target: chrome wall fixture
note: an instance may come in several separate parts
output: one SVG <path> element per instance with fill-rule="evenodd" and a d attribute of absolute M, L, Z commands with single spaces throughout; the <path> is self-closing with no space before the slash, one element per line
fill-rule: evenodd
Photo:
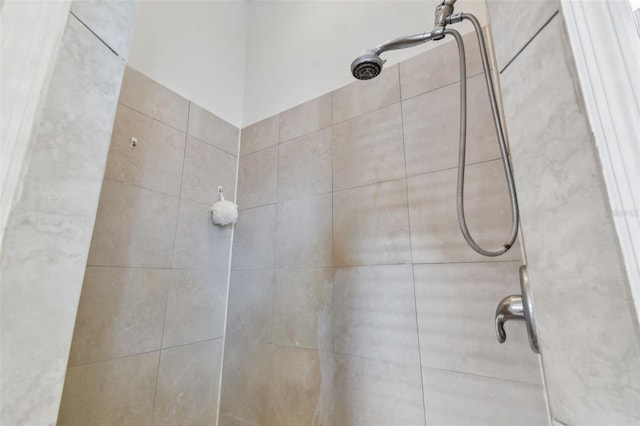
<path fill-rule="evenodd" d="M 449 35 L 455 39 L 458 47 L 460 71 L 460 107 L 458 167 L 456 201 L 458 225 L 463 236 L 470 247 L 479 254 L 492 257 L 504 254 L 513 246 L 517 237 L 519 222 L 519 212 L 517 198 L 510 160 L 506 142 L 504 129 L 498 110 L 496 93 L 489 66 L 488 56 L 482 29 L 476 17 L 466 13 L 453 13 L 455 0 L 445 0 L 436 8 L 434 27 L 431 31 L 394 39 L 371 49 L 366 50 L 351 63 L 351 73 L 356 79 L 367 80 L 377 77 L 381 72 L 385 61 L 379 56 L 386 51 L 408 48 L 430 41 L 440 40 Z M 494 249 L 486 249 L 478 245 L 470 234 L 466 221 L 464 205 L 464 193 L 466 142 L 466 69 L 464 45 L 462 38 L 456 30 L 447 28 L 447 25 L 457 23 L 468 19 L 473 25 L 480 50 L 485 79 L 509 194 L 512 218 L 510 235 L 502 246 Z M 512 295 L 505 298 L 500 302 L 495 314 L 495 323 L 498 340 L 501 344 L 506 340 L 505 323 L 511 320 L 522 320 L 526 322 L 530 346 L 534 352 L 539 353 L 532 298 L 530 291 L 526 266 L 521 266 L 520 273 L 521 295 Z"/>
<path fill-rule="evenodd" d="M 513 245 L 516 239 L 519 225 L 519 213 L 515 186 L 502 123 L 500 118 L 494 86 L 490 70 L 488 57 L 482 29 L 476 17 L 470 14 L 462 13 L 453 14 L 455 0 L 444 0 L 436 9 L 434 27 L 432 31 L 394 39 L 371 49 L 366 50 L 351 63 L 351 72 L 356 79 L 365 80 L 374 78 L 380 74 L 385 61 L 379 56 L 386 51 L 406 48 L 414 46 L 433 40 L 439 40 L 450 34 L 454 38 L 458 46 L 460 69 L 460 97 L 459 150 L 457 186 L 457 216 L 459 227 L 463 236 L 470 247 L 481 255 L 493 257 L 506 253 Z M 500 247 L 493 249 L 486 249 L 479 246 L 471 236 L 466 221 L 464 205 L 464 187 L 466 144 L 466 69 L 464 47 L 461 35 L 455 30 L 447 28 L 448 24 L 457 23 L 467 19 L 473 24 L 480 49 L 486 85 L 489 95 L 493 118 L 507 183 L 512 215 L 511 231 L 505 243 Z"/>
<path fill-rule="evenodd" d="M 496 309 L 495 318 L 496 335 L 500 344 L 506 341 L 506 333 L 504 326 L 507 321 L 516 320 L 525 321 L 528 334 L 529 343 L 531 348 L 535 353 L 539 353 L 539 349 L 533 299 L 531 293 L 526 265 L 522 265 L 519 270 L 521 291 L 521 295 L 511 295 L 504 298 L 498 305 Z"/>

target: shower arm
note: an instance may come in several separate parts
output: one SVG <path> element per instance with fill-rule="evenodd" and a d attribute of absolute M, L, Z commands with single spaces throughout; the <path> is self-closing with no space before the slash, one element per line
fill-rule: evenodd
<path fill-rule="evenodd" d="M 398 50 L 411 47 L 422 44 L 426 42 L 434 39 L 433 32 L 425 32 L 409 36 L 401 37 L 385 42 L 380 45 L 375 47 L 370 50 L 373 54 L 379 55 L 387 51 Z"/>

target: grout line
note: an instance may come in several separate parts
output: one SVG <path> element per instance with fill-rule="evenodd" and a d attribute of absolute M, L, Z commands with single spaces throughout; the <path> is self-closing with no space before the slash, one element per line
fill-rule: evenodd
<path fill-rule="evenodd" d="M 233 224 L 231 230 L 231 235 L 229 245 L 229 255 L 227 269 L 226 297 L 224 321 L 223 324 L 223 332 L 221 352 L 220 363 L 218 389 L 218 393 L 216 413 L 216 425 L 219 425 L 222 395 L 222 389 L 224 366 L 224 358 L 227 338 L 226 335 L 229 307 L 231 276 L 233 253 L 233 246 L 235 234 L 235 224 Z M 237 202 L 239 169 L 240 163 L 240 153 L 242 141 L 242 129 L 239 129 L 238 136 L 238 144 L 236 160 L 235 180 L 234 191 L 234 202 Z"/>
<path fill-rule="evenodd" d="M 70 15 L 71 15 L 75 18 L 90 32 L 105 46 L 117 57 L 123 60 L 124 62 L 125 58 L 121 57 L 109 44 L 96 33 L 84 22 L 72 11 L 69 11 Z"/>
<path fill-rule="evenodd" d="M 421 384 L 422 401 L 425 426 L 427 426 L 426 421 L 427 417 L 424 388 L 424 382 L 421 365 L 422 359 L 421 354 L 420 335 L 418 318 L 417 297 L 413 259 L 413 253 L 411 229 L 411 219 L 410 210 L 407 165 L 406 155 L 405 133 L 404 134 L 405 124 L 403 110 L 403 102 L 400 102 L 400 108 L 402 135 L 405 178 L 406 202 L 407 217 L 409 230 L 409 241 L 411 261 L 411 265 L 413 292 L 415 315 L 416 333 L 418 348 L 418 361 Z M 400 94 L 402 86 L 400 73 L 399 76 L 399 82 Z M 400 68 L 398 66 L 398 73 Z"/>
<path fill-rule="evenodd" d="M 173 126 L 143 111 L 141 111 L 134 107 L 123 102 L 119 98 L 118 104 L 138 113 L 163 125 L 179 132 L 182 134 L 188 135 L 188 129 L 183 130 Z M 191 102 L 187 100 L 187 104 Z M 190 110 L 187 110 L 188 115 Z"/>
<path fill-rule="evenodd" d="M 125 185 L 159 194 L 167 196 L 174 198 L 180 199 L 182 197 L 179 195 L 171 194 L 166 192 L 146 187 L 140 185 L 127 182 L 123 182 L 104 177 L 104 181 L 106 181 L 122 185 Z"/>
<path fill-rule="evenodd" d="M 392 182 L 402 179 L 408 179 L 441 172 L 457 169 L 457 165 L 449 168 L 434 170 L 430 171 L 411 175 L 407 175 L 406 177 L 396 178 L 364 184 L 342 189 L 334 190 L 334 194 L 335 193 L 343 192 L 355 189 L 362 188 L 374 185 Z M 470 163 L 466 163 L 466 166 L 473 166 L 496 161 L 500 160 L 499 156 L 498 158 L 494 158 Z"/>
<path fill-rule="evenodd" d="M 421 368 L 429 369 L 464 375 L 489 379 L 504 381 L 506 382 L 522 384 L 534 386 L 542 386 L 542 383 L 534 383 L 526 381 L 521 380 L 509 379 L 493 376 L 473 373 L 443 368 L 438 367 L 434 367 L 426 365 L 421 365 Z"/>
<path fill-rule="evenodd" d="M 313 266 L 295 265 L 291 265 L 283 267 L 267 268 L 238 268 L 232 269 L 232 272 L 268 271 L 302 270 L 313 269 L 331 268 L 336 269 L 358 268 L 391 267 L 399 267 L 413 265 L 413 266 L 428 265 L 458 265 L 491 264 L 496 264 L 513 263 L 522 264 L 522 259 L 514 259 L 512 260 L 494 260 L 488 261 L 484 260 L 472 261 L 467 260 L 463 261 L 437 262 L 420 262 L 397 264 L 392 263 L 390 264 L 379 263 L 375 264 L 339 265 L 317 265 Z"/>
<path fill-rule="evenodd" d="M 105 359 L 73 365 L 68 367 L 69 369 L 76 368 L 85 367 L 115 361 L 153 353 L 160 352 L 163 350 L 171 349 L 180 348 L 196 344 L 214 341 L 223 338 L 221 337 L 214 337 L 207 339 L 191 342 L 186 343 L 165 348 L 160 348 L 142 352 L 133 354 L 129 354 L 112 358 Z"/>
<path fill-rule="evenodd" d="M 518 50 L 511 60 L 504 66 L 502 70 L 499 71 L 499 74 L 502 74 L 518 57 L 541 32 L 559 13 L 559 8 L 552 15 L 525 44 L 522 48 Z"/>

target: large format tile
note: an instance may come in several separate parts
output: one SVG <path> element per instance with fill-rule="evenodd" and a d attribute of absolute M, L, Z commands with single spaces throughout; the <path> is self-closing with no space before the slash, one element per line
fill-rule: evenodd
<path fill-rule="evenodd" d="M 423 173 L 457 167 L 459 150 L 459 89 L 459 84 L 454 84 L 425 94 L 406 101 L 402 104 L 407 175 L 412 176 Z M 483 74 L 468 79 L 467 90 L 467 113 L 466 164 L 475 163 L 500 158 L 498 142 Z"/>
<path fill-rule="evenodd" d="M 173 268 L 204 269 L 211 271 L 224 271 L 228 269 L 231 246 L 231 236 L 232 230 L 231 226 L 220 227 L 213 224 L 209 206 L 181 198 L 177 224 L 172 266 Z"/>
<path fill-rule="evenodd" d="M 516 424 L 520 426 L 539 426 L 549 424 L 544 399 L 544 391 L 542 385 L 522 383 L 429 368 L 423 368 L 424 395 L 427 420 L 427 424 L 439 425 L 510 426 Z"/>
<path fill-rule="evenodd" d="M 268 420 L 266 424 L 271 426 L 294 425 L 315 425 L 330 426 L 334 424 L 334 354 L 330 352 L 279 346 L 274 349 L 273 364 L 268 390 Z"/>
<path fill-rule="evenodd" d="M 243 156 L 250 153 L 262 150 L 271 146 L 278 144 L 279 140 L 279 115 L 274 115 L 274 116 L 267 118 L 242 129 L 241 134 L 240 154 Z"/>
<path fill-rule="evenodd" d="M 233 246 L 232 269 L 258 269 L 273 268 L 275 260 L 276 205 L 270 205 L 246 210 L 239 211 L 239 220 L 235 227 Z"/>
<path fill-rule="evenodd" d="M 167 297 L 167 292 L 171 276 L 168 270 L 153 269 L 101 267 L 87 267 L 75 325 L 73 342 L 69 358 L 69 366 L 83 364 L 147 352 L 160 349 L 162 338 L 162 330 Z"/>
<path fill-rule="evenodd" d="M 398 266 L 376 266 L 341 268 L 336 269 L 334 281 L 334 308 L 335 352 L 361 356 L 369 358 L 392 361 L 410 365 L 419 365 L 418 331 L 417 326 L 413 278 L 411 264 Z"/>
<path fill-rule="evenodd" d="M 231 272 L 229 288 L 226 336 L 237 341 L 248 343 L 271 342 L 274 271 L 258 270 L 255 271 L 235 271 Z"/>
<path fill-rule="evenodd" d="M 508 0 L 488 0 L 487 5 L 490 22 L 494 36 L 494 49 L 499 71 L 501 71 L 534 36 L 560 7 L 558 0 L 528 0 L 524 1 Z"/>
<path fill-rule="evenodd" d="M 119 103 L 113 130 L 105 174 L 106 179 L 129 184 L 165 193 L 176 196 L 180 196 L 180 191 L 185 150 L 185 135 L 177 130 Z M 130 137 L 138 138 L 136 148 L 131 147 Z"/>
<path fill-rule="evenodd" d="M 330 126 L 332 122 L 331 110 L 332 102 L 331 94 L 326 94 L 280 113 L 279 128 L 279 141 L 286 141 Z"/>
<path fill-rule="evenodd" d="M 460 80 L 458 47 L 456 41 L 452 38 L 447 38 L 445 42 L 432 49 L 404 61 L 399 64 L 401 95 L 404 100 L 451 84 Z M 475 32 L 463 35 L 463 40 L 465 49 L 466 69 L 467 78 L 483 72 L 479 48 Z M 455 96 L 457 102 L 460 96 Z"/>
<path fill-rule="evenodd" d="M 204 342 L 163 350 L 161 354 L 156 395 L 154 407 L 153 420 L 153 426 L 196 425 L 214 425 L 216 420 L 218 401 L 218 387 L 220 378 L 222 354 L 222 339 L 217 339 Z"/>
<path fill-rule="evenodd" d="M 494 318 L 492 314 L 500 300 L 510 294 L 520 294 L 518 269 L 521 262 L 414 265 L 416 300 L 419 327 L 421 362 L 423 366 L 537 384 L 541 384 L 541 373 L 537 356 L 530 350 L 524 322 L 510 322 L 506 324 L 507 340 L 502 346 L 496 341 Z"/>
<path fill-rule="evenodd" d="M 157 371 L 160 351 L 75 367 L 68 369 L 57 424 L 61 426 L 90 426 L 94 425 L 115 426 L 150 426 L 152 422 L 152 414 Z"/>
<path fill-rule="evenodd" d="M 281 144 L 279 148 L 278 169 L 278 201 L 298 198 L 313 194 L 332 192 L 332 134 L 331 127 Z"/>
<path fill-rule="evenodd" d="M 208 111 L 193 103 L 190 103 L 187 133 L 215 147 L 235 156 L 238 156 L 239 129 Z"/>
<path fill-rule="evenodd" d="M 308 266 L 331 266 L 332 262 L 332 194 L 323 194 L 306 198 L 278 203 L 277 213 L 276 240 L 276 266 L 281 267 Z"/>
<path fill-rule="evenodd" d="M 334 124 L 381 108 L 396 103 L 400 100 L 400 94 L 398 66 L 393 66 L 383 70 L 380 76 L 374 79 L 365 81 L 356 81 L 332 92 L 332 121 Z"/>
<path fill-rule="evenodd" d="M 179 198 L 123 184 L 104 180 L 87 265 L 110 266 L 170 267 L 174 242 Z"/>
<path fill-rule="evenodd" d="M 121 0 L 117 2 L 102 0 L 83 0 L 79 1 L 73 1 L 71 5 L 71 12 L 98 37 L 106 44 L 115 51 L 117 55 L 127 61 L 129 54 L 132 37 L 132 32 L 131 30 L 134 26 L 134 21 L 136 6 L 136 0 Z"/>
<path fill-rule="evenodd" d="M 163 123 L 175 128 L 183 132 L 187 131 L 187 119 L 189 107 L 189 101 L 146 76 L 130 67 L 126 67 L 119 102 L 136 110 L 152 117 Z"/>
<path fill-rule="evenodd" d="M 396 180 L 333 193 L 333 249 L 334 265 L 339 266 L 350 265 L 411 263 L 411 256 L 405 179 Z"/>
<path fill-rule="evenodd" d="M 357 425 L 396 426 L 425 425 L 425 418 L 419 365 L 412 366 L 402 365 L 385 361 L 373 360 L 345 355 L 336 354 L 335 397 L 335 424 L 345 426 Z"/>
<path fill-rule="evenodd" d="M 516 59 L 501 76 L 506 115 L 517 178 L 531 287 L 535 298 L 539 336 L 551 409 L 555 418 L 566 424 L 634 424 L 640 419 L 640 379 L 640 348 L 636 316 L 629 298 L 629 291 L 598 156 L 579 91 L 573 61 L 561 15 L 557 15 Z"/>
<path fill-rule="evenodd" d="M 211 205 L 218 200 L 218 187 L 222 185 L 226 199 L 233 200 L 235 192 L 237 158 L 236 157 L 189 136 L 186 142 L 186 149 L 182 182 L 182 191 L 181 196 L 190 200 Z"/>
<path fill-rule="evenodd" d="M 275 203 L 277 199 L 278 146 L 275 146 L 241 157 L 239 164 L 238 177 L 238 184 L 237 203 L 239 207 L 244 209 L 268 204 Z"/>
<path fill-rule="evenodd" d="M 72 15 L 68 17 L 47 85 L 47 93 L 40 97 L 37 124 L 32 129 L 20 177 L 16 182 L 20 189 L 15 192 L 2 243 L 1 288 L 2 357 L 0 367 L 2 408 L 0 420 L 1 424 L 54 424 L 58 411 L 76 314 L 95 217 L 124 64 Z M 35 29 L 25 28 L 26 34 Z M 40 8 L 37 2 L 30 7 Z M 65 9 L 56 5 L 55 10 Z M 3 203 L 2 209 L 10 208 Z"/>
<path fill-rule="evenodd" d="M 210 272 L 205 270 L 177 270 L 171 270 L 171 280 L 168 293 L 162 343 L 164 348 L 202 341 L 223 336 L 224 332 L 225 310 L 227 298 L 227 271 Z"/>
<path fill-rule="evenodd" d="M 333 126 L 333 189 L 338 190 L 405 177 L 405 166 L 401 107 L 399 103 Z"/>
<path fill-rule="evenodd" d="M 274 346 L 270 344 L 250 344 L 241 340 L 237 340 L 227 337 L 225 345 L 224 362 L 220 408 L 220 426 L 268 425 L 268 412 L 269 382 L 273 367 L 273 360 Z"/>
<path fill-rule="evenodd" d="M 306 269 L 286 269 L 276 271 L 273 293 L 273 321 L 272 340 L 276 344 L 334 351 L 333 332 L 333 268 L 318 268 Z"/>
<path fill-rule="evenodd" d="M 456 192 L 457 169 L 449 169 L 408 178 L 409 206 L 411 221 L 411 239 L 414 263 L 468 262 L 518 260 L 521 256 L 518 242 L 505 254 L 499 257 L 485 257 L 475 252 L 468 246 L 459 229 L 457 221 Z M 465 184 L 465 213 L 469 230 L 472 236 L 481 247 L 494 249 L 502 246 L 510 231 L 511 217 L 507 190 L 501 160 L 495 160 L 466 167 Z"/>

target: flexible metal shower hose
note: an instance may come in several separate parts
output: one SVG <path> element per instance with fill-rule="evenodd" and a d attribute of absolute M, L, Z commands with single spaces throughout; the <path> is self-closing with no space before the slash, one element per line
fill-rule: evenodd
<path fill-rule="evenodd" d="M 499 114 L 494 87 L 489 67 L 485 42 L 480 24 L 473 15 L 461 14 L 462 18 L 470 20 L 474 27 L 477 37 L 481 55 L 487 89 L 489 94 L 490 102 L 501 154 L 508 190 L 511 205 L 512 221 L 511 233 L 503 246 L 494 250 L 488 250 L 479 246 L 471 236 L 467 226 L 464 208 L 464 188 L 466 145 L 466 127 L 467 123 L 466 116 L 467 109 L 466 84 L 466 67 L 464 47 L 461 36 L 456 30 L 446 29 L 443 33 L 452 35 L 456 40 L 459 52 L 460 74 L 460 128 L 457 185 L 457 219 L 462 235 L 470 247 L 479 254 L 490 257 L 500 256 L 508 251 L 513 245 L 517 237 L 519 222 L 519 212 L 516 192 L 509 155 L 507 149 L 502 125 Z"/>

